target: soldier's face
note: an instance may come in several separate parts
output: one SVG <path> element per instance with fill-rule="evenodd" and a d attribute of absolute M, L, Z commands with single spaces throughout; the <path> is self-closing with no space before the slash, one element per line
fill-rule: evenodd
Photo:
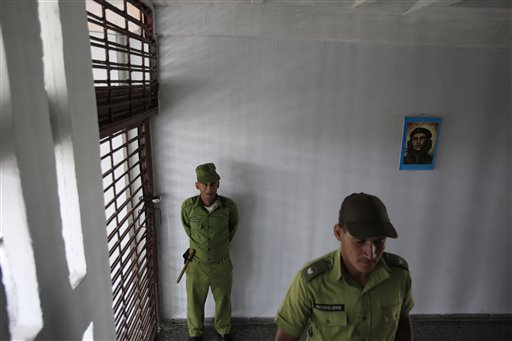
<path fill-rule="evenodd" d="M 417 134 L 413 135 L 412 141 L 412 145 L 415 151 L 421 151 L 424 147 L 425 146 L 427 141 L 427 137 L 426 134 L 420 133 L 415 133 Z"/>
<path fill-rule="evenodd" d="M 196 188 L 200 191 L 200 196 L 202 201 L 204 205 L 209 206 L 214 203 L 215 199 L 216 199 L 217 191 L 219 187 L 219 181 L 215 181 L 217 182 L 206 183 L 202 184 L 204 183 L 196 182 L 195 184 Z"/>
<path fill-rule="evenodd" d="M 343 261 L 349 272 L 354 275 L 368 274 L 374 270 L 384 251 L 386 242 L 386 237 L 357 238 L 353 237 L 348 231 L 344 231 L 340 225 L 336 225 L 334 229 L 335 236 L 341 243 L 341 252 Z"/>

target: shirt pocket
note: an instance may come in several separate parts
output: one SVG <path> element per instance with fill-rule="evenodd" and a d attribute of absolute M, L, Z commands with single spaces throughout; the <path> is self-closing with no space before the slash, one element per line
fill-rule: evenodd
<path fill-rule="evenodd" d="M 316 309 L 313 309 L 313 314 L 311 324 L 308 329 L 308 341 L 329 341 L 333 340 L 340 341 L 344 341 L 349 340 L 348 334 L 347 316 L 345 311 L 327 311 Z"/>
<path fill-rule="evenodd" d="M 199 242 L 203 242 L 207 239 L 206 236 L 206 232 L 203 224 L 202 223 L 202 219 L 199 217 L 195 216 L 190 219 L 191 232 L 191 236 L 194 241 Z"/>
<path fill-rule="evenodd" d="M 382 312 L 384 321 L 389 322 L 396 321 L 397 323 L 400 316 L 401 307 L 401 303 L 397 303 L 392 305 L 388 306 L 382 308 Z"/>
<path fill-rule="evenodd" d="M 212 239 L 219 241 L 223 241 L 228 240 L 229 236 L 229 232 L 228 217 L 222 209 L 213 213 L 209 217 L 209 223 L 212 230 Z"/>
<path fill-rule="evenodd" d="M 383 338 L 383 340 L 393 340 L 397 329 L 400 316 L 401 308 L 401 303 L 394 304 L 382 307 L 381 313 L 382 315 L 382 321 L 379 328 L 380 334 Z"/>

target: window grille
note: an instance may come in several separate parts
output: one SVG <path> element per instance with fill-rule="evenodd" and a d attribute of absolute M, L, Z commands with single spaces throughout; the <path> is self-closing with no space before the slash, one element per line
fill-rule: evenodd
<path fill-rule="evenodd" d="M 105 136 L 116 131 L 125 125 L 157 113 L 158 104 L 157 99 L 158 88 L 157 75 L 157 46 L 152 27 L 153 23 L 151 10 L 139 1 L 133 0 L 114 1 L 98 0 L 88 0 L 87 7 L 95 87 L 98 111 L 98 119 L 101 135 Z"/>
<path fill-rule="evenodd" d="M 149 341 L 154 339 L 158 328 L 158 307 L 155 222 L 154 216 L 155 208 L 152 200 L 154 196 L 153 185 L 149 118 L 157 112 L 157 46 L 153 31 L 153 12 L 139 0 L 87 0 L 87 7 L 93 70 L 101 141 L 100 146 L 105 204 L 107 237 L 113 294 L 113 309 L 117 341 Z"/>
<path fill-rule="evenodd" d="M 123 130 L 102 139 L 100 147 L 107 222 L 107 233 L 113 294 L 114 318 L 118 340 L 152 340 L 156 332 L 158 317 L 156 283 L 156 252 L 153 209 L 151 195 L 146 188 L 150 187 L 150 170 L 146 166 L 150 161 L 145 154 L 149 143 L 147 124 L 142 124 L 138 127 Z"/>

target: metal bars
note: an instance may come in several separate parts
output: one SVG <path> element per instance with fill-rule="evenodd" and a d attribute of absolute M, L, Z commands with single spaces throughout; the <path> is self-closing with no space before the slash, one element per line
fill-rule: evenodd
<path fill-rule="evenodd" d="M 157 72 L 157 46 L 152 27 L 153 20 L 151 10 L 139 1 L 133 0 L 112 1 L 102 0 L 88 0 L 87 5 L 87 11 L 89 27 L 94 78 L 98 111 L 98 120 L 100 127 L 100 135 L 104 137 L 113 132 L 142 114 L 148 116 L 155 114 L 158 105 L 157 96 L 158 91 Z"/>
<path fill-rule="evenodd" d="M 101 141 L 100 146 L 107 227 L 107 238 L 113 294 L 113 312 L 118 341 L 152 341 L 158 329 L 158 309 L 155 220 L 154 216 L 152 167 L 149 118 L 158 111 L 157 92 L 157 47 L 153 29 L 152 10 L 138 0 L 87 0 L 87 5 L 92 61 Z"/>
<path fill-rule="evenodd" d="M 156 244 L 155 240 L 153 207 L 150 190 L 153 186 L 149 170 L 147 157 L 149 148 L 148 122 L 143 122 L 132 129 L 125 129 L 102 139 L 100 144 L 104 191 L 105 195 L 105 209 L 107 216 L 107 235 L 113 291 L 113 300 L 114 318 L 118 340 L 135 340 L 148 341 L 154 338 L 158 324 L 158 317 L 156 281 Z"/>

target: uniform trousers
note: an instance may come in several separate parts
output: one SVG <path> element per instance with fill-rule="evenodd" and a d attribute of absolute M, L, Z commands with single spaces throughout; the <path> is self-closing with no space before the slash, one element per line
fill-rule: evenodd
<path fill-rule="evenodd" d="M 201 336 L 204 331 L 204 309 L 209 289 L 211 288 L 215 303 L 215 315 L 214 326 L 216 331 L 220 334 L 226 334 L 230 333 L 231 325 L 231 305 L 232 271 L 233 267 L 229 257 L 226 257 L 218 262 L 210 263 L 193 260 L 187 268 L 186 273 L 187 305 L 187 319 L 189 336 Z"/>

